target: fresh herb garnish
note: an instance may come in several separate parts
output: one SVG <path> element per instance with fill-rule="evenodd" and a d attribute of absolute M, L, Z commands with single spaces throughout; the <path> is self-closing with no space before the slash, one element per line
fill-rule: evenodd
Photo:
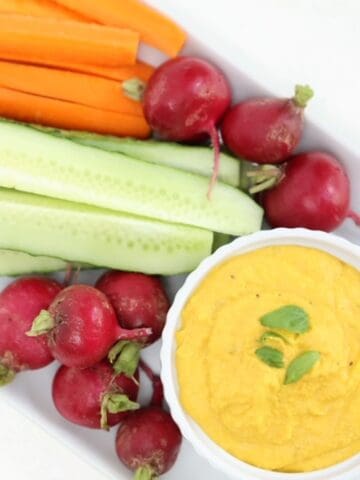
<path fill-rule="evenodd" d="M 289 341 L 282 335 L 276 332 L 272 331 L 265 331 L 267 332 L 263 333 L 259 340 L 260 343 L 264 343 L 268 340 L 273 338 L 277 339 L 281 339 L 284 343 L 289 344 Z"/>
<path fill-rule="evenodd" d="M 284 366 L 283 353 L 280 351 L 274 348 L 266 346 L 256 349 L 255 353 L 260 360 L 270 366 L 276 368 L 283 368 Z"/>
<path fill-rule="evenodd" d="M 286 385 L 299 381 L 303 376 L 311 371 L 314 366 L 316 362 L 318 362 L 321 356 L 318 351 L 308 351 L 301 354 L 292 361 L 289 365 L 286 372 L 284 383 Z"/>
<path fill-rule="evenodd" d="M 300 307 L 293 305 L 287 305 L 276 310 L 272 312 L 266 314 L 260 318 L 261 324 L 266 327 L 286 330 L 293 333 L 303 333 L 307 332 L 310 328 L 309 317 L 306 311 Z"/>

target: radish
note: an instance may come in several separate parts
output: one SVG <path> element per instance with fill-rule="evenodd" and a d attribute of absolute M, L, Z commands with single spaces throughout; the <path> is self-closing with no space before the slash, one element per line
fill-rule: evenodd
<path fill-rule="evenodd" d="M 360 215 L 350 210 L 350 183 L 345 171 L 336 158 L 327 153 L 314 151 L 295 156 L 285 165 L 282 172 L 278 171 L 280 179 L 276 186 L 262 194 L 262 201 L 269 223 L 274 227 L 301 227 L 321 230 L 329 232 L 339 227 L 346 217 L 351 218 L 360 226 Z M 261 191 L 261 187 L 252 190 Z"/>
<path fill-rule="evenodd" d="M 152 334 L 144 340 L 147 345 L 153 343 L 160 337 L 165 324 L 167 313 L 170 305 L 166 292 L 159 278 L 139 273 L 134 273 L 115 271 L 109 271 L 102 276 L 96 283 L 96 287 L 105 294 L 110 301 L 116 313 L 121 327 L 128 329 L 134 329 L 146 327 L 152 329 Z"/>
<path fill-rule="evenodd" d="M 85 368 L 96 364 L 104 358 L 116 341 L 121 340 L 126 343 L 120 342 L 119 353 L 123 351 L 129 340 L 141 340 L 148 337 L 153 331 L 148 328 L 133 330 L 124 330 L 119 326 L 114 310 L 105 295 L 94 287 L 79 284 L 67 287 L 58 294 L 47 311 L 43 310 L 35 320 L 31 330 L 27 335 L 34 336 L 46 334 L 49 347 L 54 357 L 63 364 L 69 367 Z M 131 374 L 137 369 L 131 365 Z M 118 369 L 116 373 L 122 373 Z"/>
<path fill-rule="evenodd" d="M 141 408 L 136 401 L 139 389 L 137 372 L 133 380 L 122 374 L 114 375 L 113 369 L 109 362 L 105 360 L 93 366 L 83 369 L 61 366 L 54 377 L 52 392 L 54 404 L 61 415 L 69 421 L 78 425 L 90 428 L 107 430 L 124 419 L 129 411 Z"/>
<path fill-rule="evenodd" d="M 61 285 L 57 282 L 48 278 L 34 277 L 27 277 L 16 280 L 1 292 L 0 297 L 0 385 L 4 385 L 10 382 L 17 372 L 45 367 L 53 361 L 53 356 L 44 338 L 30 338 L 25 334 L 31 326 L 34 319 L 42 309 L 47 308 L 61 289 Z"/>
<path fill-rule="evenodd" d="M 171 469 L 177 458 L 180 448 L 182 439 L 180 431 L 178 427 L 169 414 L 160 408 L 151 406 L 132 412 L 127 416 L 119 428 L 116 439 L 116 449 L 119 459 L 130 469 L 136 472 L 134 480 L 152 480 Z"/>
<path fill-rule="evenodd" d="M 143 360 L 140 360 L 139 365 L 148 378 L 152 384 L 152 388 L 153 392 L 150 404 L 152 406 L 162 407 L 164 399 L 164 394 L 162 382 L 159 376 L 154 373 L 150 366 L 146 364 Z"/>
<path fill-rule="evenodd" d="M 304 124 L 304 108 L 313 95 L 311 87 L 297 85 L 295 91 L 295 96 L 291 99 L 281 99 L 263 98 L 247 100 L 236 105 L 226 114 L 222 126 L 222 134 L 225 145 L 236 155 L 257 163 L 268 163 L 273 164 L 282 162 L 292 153 L 301 140 Z"/>
<path fill-rule="evenodd" d="M 150 79 L 144 93 L 144 113 L 147 120 L 154 132 L 164 139 L 183 142 L 193 141 L 208 135 L 212 140 L 215 158 L 213 175 L 209 187 L 208 195 L 210 195 L 218 176 L 220 163 L 220 146 L 219 135 L 216 126 L 230 106 L 231 100 L 231 91 L 227 80 L 220 70 L 205 60 L 193 57 L 177 57 L 166 62 L 158 68 Z"/>

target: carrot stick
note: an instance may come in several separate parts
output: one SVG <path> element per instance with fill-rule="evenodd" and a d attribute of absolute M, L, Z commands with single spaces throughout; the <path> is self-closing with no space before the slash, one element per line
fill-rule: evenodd
<path fill-rule="evenodd" d="M 134 66 L 113 68 L 108 67 L 104 67 L 89 65 L 80 65 L 72 64 L 65 66 L 68 70 L 80 72 L 89 73 L 94 75 L 119 81 L 123 81 L 132 78 L 138 78 L 145 82 L 147 82 L 154 72 L 156 68 L 141 62 L 137 62 Z"/>
<path fill-rule="evenodd" d="M 60 4 L 100 23 L 107 25 L 129 28 L 140 33 L 141 40 L 161 50 L 165 53 L 171 56 L 176 56 L 183 46 L 186 40 L 186 34 L 176 23 L 153 8 L 138 0 L 55 0 Z"/>
<path fill-rule="evenodd" d="M 35 17 L 6 14 L 0 14 L 0 58 L 15 59 L 26 56 L 31 63 L 32 59 L 39 61 L 51 58 L 55 61 L 116 67 L 135 63 L 139 38 L 138 34 L 129 30 L 67 20 L 63 20 L 40 17 Z"/>
<path fill-rule="evenodd" d="M 0 116 L 13 119 L 20 121 L 39 124 L 59 128 L 91 131 L 106 134 L 111 134 L 119 136 L 130 136 L 138 138 L 147 138 L 150 133 L 150 129 L 143 117 L 110 112 L 72 103 L 24 93 L 1 87 L 0 88 Z"/>
<path fill-rule="evenodd" d="M 4 87 L 23 92 L 51 98 L 73 102 L 79 104 L 93 107 L 98 109 L 133 115 L 143 116 L 142 103 L 132 100 L 124 95 L 121 83 L 117 81 L 101 78 L 91 75 L 35 66 L 25 65 L 0 61 L 0 85 Z"/>
<path fill-rule="evenodd" d="M 130 66 L 116 67 L 107 67 L 88 64 L 76 64 L 58 61 L 52 61 L 52 59 L 36 59 L 34 58 L 30 59 L 25 55 L 21 55 L 20 51 L 16 58 L 12 58 L 8 55 L 2 55 L 0 52 L 0 60 L 14 60 L 14 61 L 26 64 L 43 66 L 54 67 L 64 70 L 82 73 L 86 73 L 105 78 L 116 80 L 120 82 L 131 78 L 138 78 L 146 83 L 155 71 L 155 68 L 143 62 L 138 62 L 135 64 Z"/>
<path fill-rule="evenodd" d="M 49 0 L 0 0 L 0 13 L 6 13 L 35 16 L 74 20 L 81 21 L 86 21 L 86 19 L 81 15 Z"/>

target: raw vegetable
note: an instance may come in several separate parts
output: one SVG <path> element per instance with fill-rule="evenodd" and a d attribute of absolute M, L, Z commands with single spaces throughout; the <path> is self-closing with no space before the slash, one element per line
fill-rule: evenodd
<path fill-rule="evenodd" d="M 142 62 L 138 62 L 135 64 L 130 66 L 116 67 L 108 67 L 86 64 L 63 64 L 59 63 L 52 65 L 59 68 L 70 71 L 92 74 L 101 77 L 116 80 L 120 82 L 133 78 L 137 78 L 144 82 L 148 81 L 154 71 L 154 67 L 151 66 Z"/>
<path fill-rule="evenodd" d="M 87 23 L 54 19 L 50 18 L 5 14 L 0 14 L 0 58 L 14 61 L 21 60 L 26 54 L 27 62 L 38 63 L 49 58 L 57 61 L 115 67 L 135 64 L 139 40 L 139 35 L 134 31 Z"/>
<path fill-rule="evenodd" d="M 136 472 L 134 478 L 136 480 L 154 480 L 171 469 L 177 458 L 180 448 L 182 439 L 181 434 L 179 429 L 168 413 L 158 407 L 147 407 L 131 413 L 125 419 L 118 429 L 116 440 L 116 451 L 119 458 L 128 468 Z"/>
<path fill-rule="evenodd" d="M 56 18 L 61 19 L 65 19 L 79 21 L 87 21 L 83 16 L 60 5 L 52 1 L 46 0 L 0 0 L 0 13 L 7 13 L 25 15 Z"/>
<path fill-rule="evenodd" d="M 66 288 L 57 295 L 47 310 L 42 310 L 33 323 L 31 330 L 27 332 L 28 337 L 46 335 L 47 341 L 54 358 L 66 366 L 84 368 L 94 365 L 106 357 L 111 347 L 119 340 L 130 340 L 139 341 L 151 334 L 151 329 L 144 328 L 129 330 L 122 329 L 118 324 L 115 312 L 104 294 L 92 286 L 77 284 Z"/>
<path fill-rule="evenodd" d="M 231 94 L 229 85 L 223 73 L 214 66 L 203 59 L 192 57 L 179 57 L 164 63 L 159 67 L 149 81 L 144 94 L 144 113 L 152 129 L 164 139 L 176 141 L 194 141 L 204 136 L 210 136 L 213 144 L 215 156 L 213 174 L 208 191 L 209 196 L 212 191 L 219 173 L 220 163 L 220 141 L 216 126 L 230 106 L 231 100 Z"/>
<path fill-rule="evenodd" d="M 190 172 L 207 177 L 211 177 L 213 169 L 213 153 L 210 147 L 184 145 L 176 143 L 153 140 L 148 140 L 144 141 L 131 138 L 122 138 L 111 136 L 100 135 L 88 132 L 83 132 L 45 128 L 44 131 L 60 137 L 67 138 L 71 140 L 84 145 L 91 146 L 104 150 L 121 153 L 136 159 L 160 165 L 171 167 Z M 221 163 L 219 173 L 219 180 L 234 187 L 239 187 L 240 183 L 240 178 L 241 162 L 228 154 L 221 152 L 220 157 Z"/>
<path fill-rule="evenodd" d="M 4 385 L 12 381 L 16 373 L 20 371 L 38 369 L 46 366 L 53 361 L 53 356 L 44 338 L 29 338 L 26 334 L 34 319 L 42 309 L 46 309 L 61 290 L 61 285 L 55 281 L 50 279 L 37 277 L 28 277 L 16 280 L 0 293 L 0 385 Z"/>
<path fill-rule="evenodd" d="M 140 103 L 132 100 L 123 94 L 120 84 L 116 81 L 85 74 L 65 71 L 49 68 L 5 62 L 0 62 L 0 82 L 1 86 L 6 88 L 53 99 L 63 100 L 77 104 L 89 106 L 100 110 L 111 111 L 130 115 L 143 116 L 142 107 Z"/>
<path fill-rule="evenodd" d="M 285 166 L 283 172 L 279 172 L 280 180 L 277 186 L 263 193 L 262 200 L 266 213 L 267 219 L 273 227 L 301 227 L 322 230 L 330 232 L 340 226 L 345 219 L 349 217 L 360 226 L 360 215 L 350 210 L 350 183 L 345 171 L 336 158 L 328 153 L 314 151 L 294 156 Z"/>
<path fill-rule="evenodd" d="M 107 430 L 111 427 L 120 423 L 130 411 L 138 409 L 140 405 L 136 402 L 139 389 L 138 374 L 135 379 L 131 379 L 124 375 L 114 375 L 114 371 L 108 361 L 105 360 L 95 365 L 84 369 L 62 366 L 58 370 L 53 380 L 52 393 L 53 401 L 59 413 L 67 420 L 80 426 L 97 429 L 101 428 Z"/>
<path fill-rule="evenodd" d="M 310 372 L 316 363 L 320 360 L 321 354 L 317 351 L 308 351 L 301 354 L 292 361 L 289 365 L 287 369 L 285 378 L 284 383 L 286 385 L 294 383 L 298 381 L 305 375 Z"/>
<path fill-rule="evenodd" d="M 164 288 L 159 278 L 154 277 L 140 273 L 125 272 L 117 271 L 110 271 L 102 275 L 96 283 L 95 287 L 104 293 L 110 301 L 116 313 L 120 326 L 126 329 L 130 329 L 146 327 L 152 329 L 152 334 L 145 343 L 150 344 L 156 341 L 161 335 L 165 324 L 166 318 L 170 303 Z"/>
<path fill-rule="evenodd" d="M 137 370 L 139 364 L 140 358 L 140 351 L 144 346 L 145 338 L 140 342 L 129 341 L 125 340 L 117 342 L 113 348 L 109 351 L 108 358 L 113 367 L 115 373 L 118 374 L 122 373 L 129 377 L 129 378 L 133 378 Z"/>
<path fill-rule="evenodd" d="M 222 183 L 216 184 L 211 203 L 206 198 L 208 182 L 206 178 L 166 167 L 139 161 L 122 155 L 80 145 L 70 141 L 39 132 L 32 128 L 0 121 L 0 185 L 83 203 L 93 204 L 114 210 L 136 214 L 171 222 L 199 226 L 210 230 L 237 235 L 253 232 L 261 228 L 262 209 L 249 197 L 242 192 Z M 95 263 L 90 259 L 86 259 L 90 263 Z"/>
<path fill-rule="evenodd" d="M 98 109 L 65 101 L 48 98 L 29 94 L 0 87 L 0 116 L 25 122 L 36 123 L 61 128 L 67 128 L 81 130 L 91 130 L 95 132 L 124 136 L 133 136 L 139 138 L 147 138 L 150 133 L 150 128 L 142 116 L 123 114 Z"/>
<path fill-rule="evenodd" d="M 103 0 L 99 3 L 92 0 L 56 0 L 61 4 L 85 16 L 93 19 L 103 24 L 129 28 L 140 33 L 141 40 L 171 56 L 176 56 L 184 45 L 186 38 L 186 33 L 174 22 L 167 17 L 143 2 L 138 0 Z"/>
<path fill-rule="evenodd" d="M 210 254 L 213 237 L 212 232 L 192 227 L 170 224 L 72 203 L 8 190 L 0 188 L 0 219 L 1 225 L 0 248 L 19 250 L 35 255 L 46 255 L 76 262 L 82 262 L 104 267 L 134 271 L 168 275 L 190 271 L 196 267 L 202 259 Z"/>
<path fill-rule="evenodd" d="M 228 234 L 225 234 L 214 232 L 214 239 L 212 249 L 213 253 L 214 252 L 219 248 L 231 242 L 234 238 L 234 237 Z"/>
<path fill-rule="evenodd" d="M 62 70 L 95 75 L 96 76 L 116 80 L 120 82 L 133 78 L 136 78 L 146 83 L 154 72 L 154 67 L 153 67 L 142 62 L 137 62 L 133 65 L 114 67 L 109 67 L 97 65 L 72 63 L 54 59 L 49 57 L 42 59 L 34 59 L 36 58 L 29 59 L 27 55 L 22 55 L 20 51 L 17 55 L 16 61 L 25 64 L 37 64 L 41 66 L 55 67 Z"/>
<path fill-rule="evenodd" d="M 236 105 L 226 114 L 222 127 L 222 133 L 225 145 L 236 155 L 258 163 L 278 163 L 284 161 L 294 150 L 299 143 L 303 132 L 304 122 L 304 108 L 313 95 L 311 88 L 307 86 L 296 86 L 295 96 L 291 99 L 280 99 L 264 98 L 247 100 Z"/>
<path fill-rule="evenodd" d="M 159 407 L 163 407 L 164 398 L 164 394 L 162 382 L 159 375 L 155 374 L 148 364 L 141 359 L 139 364 L 141 369 L 146 375 L 151 382 L 153 391 L 152 396 L 150 403 L 151 406 Z"/>
<path fill-rule="evenodd" d="M 33 256 L 22 252 L 3 249 L 0 249 L 0 276 L 11 276 L 35 273 L 45 273 L 66 270 L 68 263 L 62 260 L 54 258 L 42 256 Z"/>

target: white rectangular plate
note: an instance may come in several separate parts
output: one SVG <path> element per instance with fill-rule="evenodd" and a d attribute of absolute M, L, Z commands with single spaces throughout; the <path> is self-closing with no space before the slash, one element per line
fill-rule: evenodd
<path fill-rule="evenodd" d="M 71 451 L 110 478 L 117 479 L 130 479 L 131 475 L 117 460 L 114 450 L 115 427 L 110 433 L 87 430 L 65 422 L 56 411 L 51 401 L 51 381 L 57 366 L 55 364 L 41 371 L 19 375 L 15 382 L 1 391 L 0 395 L 20 412 L 33 421 L 41 425 L 43 429 L 68 447 Z M 192 36 L 184 53 L 201 56 L 212 61 L 224 70 L 231 82 L 236 100 L 267 94 L 278 93 L 263 77 L 260 69 L 234 49 L 226 48 L 223 42 L 217 42 L 216 32 L 207 31 L 206 26 L 197 24 L 195 30 L 198 36 Z M 353 186 L 352 205 L 354 209 L 360 210 L 360 188 L 355 189 L 360 183 L 360 166 L 355 154 L 324 133 L 319 126 L 310 121 L 307 122 L 305 136 L 299 150 L 310 149 L 324 149 L 337 155 L 345 165 Z M 194 453 L 190 445 L 184 442 L 179 459 L 174 468 L 161 478 L 172 480 L 182 480 L 188 478 L 197 478 L 211 480 L 220 480 L 224 478 L 222 474 L 214 470 L 203 460 Z M 336 233 L 360 244 L 360 233 L 349 220 Z M 159 371 L 159 344 L 144 351 L 144 357 Z M 173 295 L 183 282 L 183 277 L 174 277 L 166 279 L 169 292 Z M 148 49 L 142 49 L 142 58 L 156 64 L 161 58 Z M 97 275 L 87 272 L 82 275 L 82 281 L 93 282 Z M 2 278 L 0 282 L 0 288 L 4 287 L 11 279 Z M 150 388 L 144 379 L 146 386 L 143 399 L 149 395 Z M 38 453 L 34 444 L 34 455 Z M 288 87 L 292 87 L 290 78 Z M 157 6 L 162 2 L 156 1 Z"/>

